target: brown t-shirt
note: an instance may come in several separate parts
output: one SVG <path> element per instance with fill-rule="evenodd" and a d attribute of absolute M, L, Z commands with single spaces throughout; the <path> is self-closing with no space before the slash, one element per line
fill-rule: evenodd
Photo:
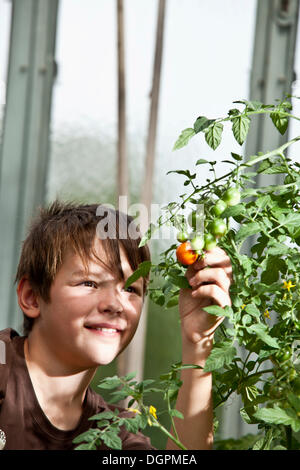
<path fill-rule="evenodd" d="M 80 434 L 97 425 L 96 420 L 88 421 L 88 418 L 97 413 L 117 408 L 120 410 L 120 416 L 128 417 L 132 415 L 127 411 L 114 405 L 108 405 L 103 398 L 89 387 L 85 397 L 81 419 L 75 429 L 66 431 L 58 429 L 52 424 L 44 413 L 38 402 L 28 371 L 24 355 L 24 338 L 15 331 L 9 328 L 0 332 L 0 340 L 5 342 L 6 349 L 5 362 L 3 356 L 3 347 L 1 347 L 0 366 L 0 433 L 4 431 L 6 439 L 5 450 L 72 450 L 79 444 L 73 444 L 73 439 Z M 154 450 L 148 437 L 140 433 L 134 434 L 127 431 L 125 427 L 121 427 L 120 436 L 123 450 Z M 98 450 L 107 450 L 108 448 L 103 444 Z"/>

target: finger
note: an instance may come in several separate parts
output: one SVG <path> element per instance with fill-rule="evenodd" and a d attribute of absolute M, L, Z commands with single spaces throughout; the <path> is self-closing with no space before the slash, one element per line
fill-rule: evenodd
<path fill-rule="evenodd" d="M 193 268 L 190 270 L 198 270 L 203 269 L 207 267 L 222 267 L 228 275 L 232 278 L 232 267 L 230 258 L 224 250 L 217 246 L 213 250 L 205 252 L 204 257 L 200 256 L 195 263 L 194 263 L 189 267 Z"/>
<path fill-rule="evenodd" d="M 230 288 L 231 282 L 230 278 L 223 268 L 211 268 L 209 269 L 203 269 L 198 271 L 191 277 L 188 280 L 193 289 L 194 288 L 198 287 L 204 283 L 216 284 L 222 289 L 227 292 Z"/>
<path fill-rule="evenodd" d="M 227 305 L 228 306 L 232 305 L 230 297 L 228 293 L 227 293 L 216 284 L 211 284 L 205 285 L 199 287 L 191 292 L 192 297 L 199 299 L 200 303 L 203 301 L 203 305 L 207 303 L 208 298 L 211 302 L 211 304 L 216 304 L 223 308 Z"/>

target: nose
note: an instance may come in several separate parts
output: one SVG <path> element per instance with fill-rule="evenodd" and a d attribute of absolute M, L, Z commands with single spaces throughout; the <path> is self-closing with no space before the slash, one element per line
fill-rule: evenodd
<path fill-rule="evenodd" d="M 104 289 L 103 289 L 100 296 L 98 303 L 98 310 L 100 313 L 104 313 L 119 314 L 123 312 L 124 308 L 123 304 L 119 298 L 119 294 L 117 289 L 112 287 L 108 287 Z"/>

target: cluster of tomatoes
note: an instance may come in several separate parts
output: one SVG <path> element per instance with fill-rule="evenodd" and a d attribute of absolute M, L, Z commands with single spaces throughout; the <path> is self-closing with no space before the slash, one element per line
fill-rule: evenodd
<path fill-rule="evenodd" d="M 204 234 L 196 232 L 189 233 L 185 230 L 178 232 L 177 239 L 180 244 L 176 250 L 176 255 L 178 262 L 185 266 L 193 264 L 204 251 L 210 251 L 217 245 L 218 239 L 225 235 L 227 231 L 227 223 L 220 217 L 226 208 L 238 204 L 240 201 L 240 193 L 239 189 L 235 187 L 228 188 L 223 195 L 215 204 L 212 208 L 212 212 L 216 217 L 208 223 Z M 189 225 L 194 229 L 198 227 L 201 221 L 203 216 L 194 211 L 189 214 L 188 221 Z"/>

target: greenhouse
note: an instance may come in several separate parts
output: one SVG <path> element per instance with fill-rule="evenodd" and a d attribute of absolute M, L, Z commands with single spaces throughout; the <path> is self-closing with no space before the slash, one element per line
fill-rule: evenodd
<path fill-rule="evenodd" d="M 155 460 L 155 451 L 300 450 L 300 78 L 299 0 L 148 0 L 0 0 L 0 303 L 0 450 L 145 450 L 153 455 L 148 463 L 169 464 L 168 459 Z M 191 453 L 186 461 L 173 457 L 172 463 L 197 463 Z M 130 464 L 131 460 L 121 460 L 101 462 Z"/>

